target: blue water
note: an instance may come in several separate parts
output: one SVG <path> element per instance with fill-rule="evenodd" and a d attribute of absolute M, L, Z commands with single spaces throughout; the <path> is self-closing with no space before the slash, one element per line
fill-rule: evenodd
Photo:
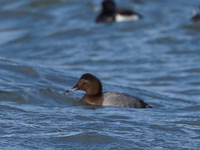
<path fill-rule="evenodd" d="M 190 21 L 193 10 L 198 9 L 199 0 L 183 0 L 179 1 L 155 0 L 146 1 L 142 0 L 136 0 L 116 1 L 118 6 L 133 9 L 143 15 L 143 19 L 135 22 L 100 24 L 95 24 L 94 20 L 99 13 L 101 0 L 92 1 L 88 0 L 1 0 L 0 5 L 0 149 L 10 150 L 29 149 L 72 149 L 85 150 L 90 149 L 94 150 L 129 149 L 150 149 L 154 150 L 171 149 L 186 150 L 184 149 L 197 150 L 200 146 L 200 46 L 200 23 L 194 23 Z M 99 107 L 86 105 L 78 102 L 85 92 L 79 91 L 65 95 L 64 92 L 74 86 L 83 73 L 92 73 L 102 81 L 104 91 L 116 91 L 139 97 L 155 108 L 152 109 L 136 109 L 112 107 Z"/>

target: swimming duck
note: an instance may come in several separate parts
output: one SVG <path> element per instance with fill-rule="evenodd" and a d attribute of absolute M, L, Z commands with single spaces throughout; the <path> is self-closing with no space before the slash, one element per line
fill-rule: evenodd
<path fill-rule="evenodd" d="M 200 5 L 199 8 L 195 13 L 195 15 L 190 19 L 195 22 L 196 22 L 200 21 Z"/>
<path fill-rule="evenodd" d="M 121 107 L 138 108 L 153 108 L 150 106 L 141 99 L 136 97 L 134 97 L 124 93 L 112 92 L 108 92 L 102 93 L 102 84 L 100 80 L 92 74 L 86 73 L 87 74 L 83 74 L 77 83 L 73 88 L 66 91 L 68 94 L 68 92 L 72 92 L 78 90 L 82 90 L 86 92 L 84 96 L 82 97 L 81 101 L 88 104 L 92 105 L 111 106 Z"/>
<path fill-rule="evenodd" d="M 96 23 L 109 22 L 122 22 L 131 21 L 135 21 L 141 18 L 142 18 L 142 16 L 135 12 L 131 10 L 121 9 L 117 9 L 115 2 L 112 0 L 104 0 L 102 3 L 102 10 L 100 14 L 96 19 Z"/>

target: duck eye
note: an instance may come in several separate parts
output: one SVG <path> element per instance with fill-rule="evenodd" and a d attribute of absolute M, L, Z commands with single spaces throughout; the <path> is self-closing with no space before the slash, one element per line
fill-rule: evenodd
<path fill-rule="evenodd" d="M 85 83 L 85 79 L 84 81 L 82 78 L 81 83 Z"/>

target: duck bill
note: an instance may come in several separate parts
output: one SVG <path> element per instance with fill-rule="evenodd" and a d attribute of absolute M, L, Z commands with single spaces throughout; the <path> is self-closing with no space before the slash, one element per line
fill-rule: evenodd
<path fill-rule="evenodd" d="M 72 88 L 66 91 L 66 93 L 68 93 L 79 90 L 78 86 L 77 85 Z"/>

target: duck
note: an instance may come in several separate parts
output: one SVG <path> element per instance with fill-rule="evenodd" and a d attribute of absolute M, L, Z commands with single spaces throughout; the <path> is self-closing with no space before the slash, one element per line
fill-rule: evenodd
<path fill-rule="evenodd" d="M 199 22 L 200 20 L 200 5 L 199 8 L 195 13 L 195 14 L 191 19 L 191 21 L 195 22 Z"/>
<path fill-rule="evenodd" d="M 86 92 L 84 96 L 81 98 L 81 102 L 91 105 L 104 106 L 125 107 L 132 108 L 153 108 L 150 106 L 141 99 L 140 98 L 131 96 L 125 93 L 111 92 L 102 92 L 102 84 L 100 80 L 96 77 L 93 75 L 89 73 L 86 73 L 81 76 L 76 85 L 72 88 L 66 91 L 66 93 L 72 92 L 74 91 L 81 90 Z"/>
<path fill-rule="evenodd" d="M 102 8 L 101 12 L 96 19 L 96 21 L 94 22 L 98 23 L 115 22 L 122 22 L 133 21 L 137 21 L 137 20 L 142 18 L 143 17 L 139 14 L 131 10 L 125 9 L 118 9 L 115 2 L 112 0 L 104 0 L 102 3 Z"/>

